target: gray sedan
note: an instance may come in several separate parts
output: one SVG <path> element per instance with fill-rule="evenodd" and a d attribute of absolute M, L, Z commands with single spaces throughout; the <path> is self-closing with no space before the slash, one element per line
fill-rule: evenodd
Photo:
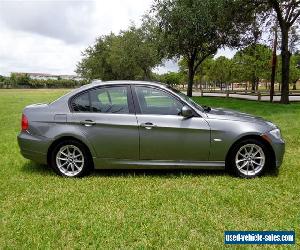
<path fill-rule="evenodd" d="M 25 107 L 22 117 L 22 130 L 18 137 L 18 142 L 23 156 L 34 161 L 51 165 L 59 175 L 70 177 L 78 177 L 88 174 L 93 168 L 100 169 L 136 169 L 140 168 L 147 169 L 175 169 L 179 168 L 226 169 L 239 176 L 249 178 L 261 175 L 267 168 L 280 166 L 283 159 L 285 145 L 278 127 L 269 121 L 243 113 L 222 109 L 215 109 L 201 106 L 180 92 L 161 84 L 149 82 L 121 81 L 96 82 L 74 90 L 49 104 L 36 104 Z"/>

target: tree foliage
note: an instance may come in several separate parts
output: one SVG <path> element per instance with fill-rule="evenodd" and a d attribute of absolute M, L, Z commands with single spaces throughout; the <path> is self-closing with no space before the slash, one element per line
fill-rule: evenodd
<path fill-rule="evenodd" d="M 237 46 L 241 39 L 240 35 L 249 17 L 247 12 L 243 12 L 240 8 L 241 1 L 217 0 L 156 0 L 152 8 L 152 20 L 158 31 L 161 47 L 166 57 L 170 58 L 175 57 L 182 57 L 186 60 L 188 67 L 188 95 L 192 96 L 192 86 L 195 74 L 198 68 L 205 59 L 216 52 L 218 48 L 224 45 Z"/>
<path fill-rule="evenodd" d="M 270 80 L 271 74 L 271 60 L 272 52 L 270 48 L 265 45 L 257 44 L 253 44 L 237 52 L 233 59 L 233 64 L 232 66 L 233 70 L 233 74 L 235 81 L 240 82 L 244 82 L 248 81 L 252 83 L 252 90 L 256 89 L 260 79 Z"/>
<path fill-rule="evenodd" d="M 158 79 L 159 81 L 168 85 L 178 85 L 185 82 L 184 75 L 180 72 L 170 72 L 160 75 Z"/>
<path fill-rule="evenodd" d="M 87 48 L 83 54 L 83 59 L 77 66 L 77 73 L 88 79 L 100 79 L 104 80 L 131 79 L 131 80 L 138 79 L 151 79 L 151 69 L 161 62 L 157 52 L 155 45 L 149 38 L 147 33 L 144 29 L 131 26 L 129 30 L 123 31 L 118 35 L 112 34 L 105 36 L 99 37 L 94 45 Z"/>

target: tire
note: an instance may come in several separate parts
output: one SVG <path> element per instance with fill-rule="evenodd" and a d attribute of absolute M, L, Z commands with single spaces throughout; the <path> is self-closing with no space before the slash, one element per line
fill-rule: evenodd
<path fill-rule="evenodd" d="M 228 157 L 227 165 L 229 171 L 233 174 L 240 177 L 247 178 L 254 178 L 263 174 L 270 165 L 271 159 L 271 155 L 268 149 L 264 143 L 258 140 L 254 139 L 246 139 L 234 145 Z"/>
<path fill-rule="evenodd" d="M 50 163 L 51 166 L 57 174 L 66 177 L 72 178 L 77 177 L 81 177 L 89 174 L 92 168 L 92 161 L 88 150 L 85 145 L 75 140 L 67 140 L 59 143 L 55 147 L 51 154 L 51 158 Z"/>

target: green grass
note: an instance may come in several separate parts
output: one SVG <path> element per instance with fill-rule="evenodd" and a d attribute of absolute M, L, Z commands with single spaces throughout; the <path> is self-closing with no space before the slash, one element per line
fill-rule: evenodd
<path fill-rule="evenodd" d="M 300 137 L 299 129 L 300 123 L 300 104 L 292 104 L 288 106 L 239 100 L 211 98 L 194 98 L 201 104 L 226 107 L 247 112 L 267 118 L 280 126 L 287 144 L 284 163 L 278 174 L 250 180 L 235 178 L 221 171 L 97 171 L 88 177 L 80 179 L 69 179 L 58 177 L 49 169 L 26 160 L 19 153 L 16 138 L 20 128 L 21 113 L 24 106 L 32 103 L 52 101 L 67 90 L 0 90 L 0 97 L 0 216 L 0 248 L 113 248 L 162 248 L 175 249 L 182 248 L 191 249 L 211 247 L 215 249 L 224 248 L 223 239 L 224 230 L 296 230 L 296 244 L 300 247 Z"/>

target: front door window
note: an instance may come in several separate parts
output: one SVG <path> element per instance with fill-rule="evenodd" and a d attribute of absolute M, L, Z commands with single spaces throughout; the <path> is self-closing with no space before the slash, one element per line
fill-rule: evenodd
<path fill-rule="evenodd" d="M 168 115 L 180 115 L 181 110 L 183 106 L 183 104 L 171 95 L 161 90 L 154 88 L 145 87 L 141 86 L 136 86 L 136 91 L 139 107 L 142 114 Z"/>

